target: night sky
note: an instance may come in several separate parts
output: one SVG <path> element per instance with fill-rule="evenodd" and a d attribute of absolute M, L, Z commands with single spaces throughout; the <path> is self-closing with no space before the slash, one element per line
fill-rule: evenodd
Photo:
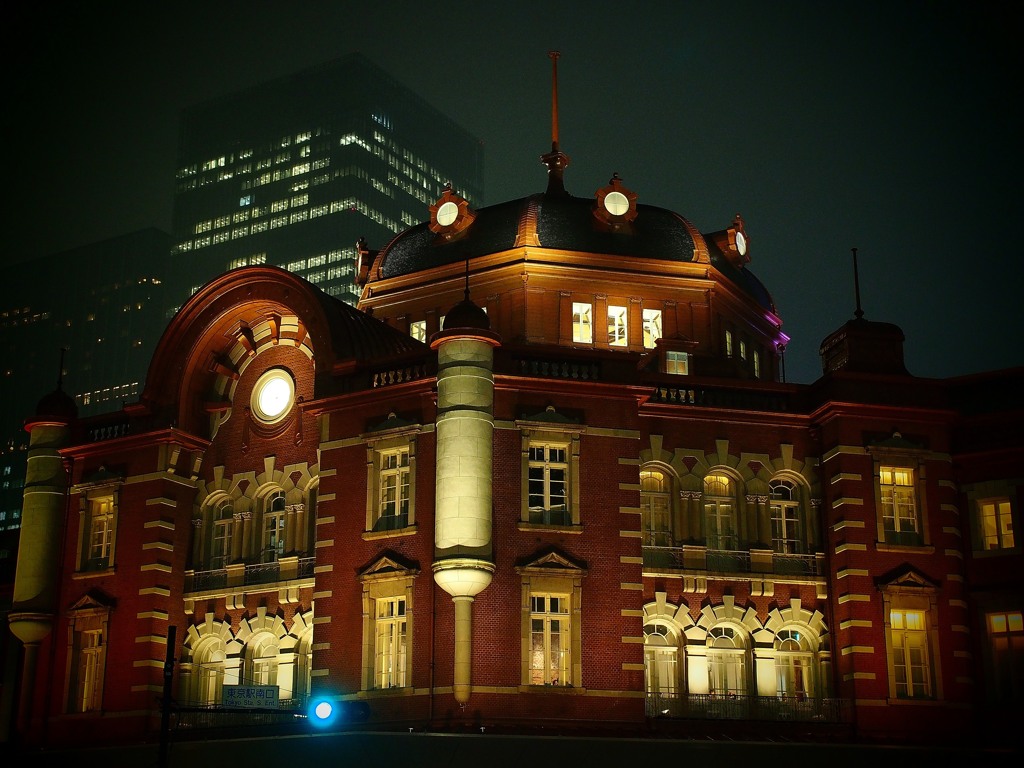
<path fill-rule="evenodd" d="M 43 256 L 152 226 L 170 230 L 179 109 L 359 50 L 484 142 L 487 205 L 543 191 L 547 174 L 538 157 L 551 148 L 550 50 L 558 49 L 560 147 L 570 158 L 565 187 L 574 195 L 590 196 L 617 172 L 643 203 L 675 210 L 705 233 L 725 228 L 739 212 L 750 236 L 751 269 L 771 291 L 790 343 L 786 356 L 787 381 L 809 383 L 821 375 L 817 348 L 824 337 L 854 316 L 853 247 L 858 249 L 861 306 L 867 319 L 895 323 L 904 330 L 907 370 L 923 377 L 956 376 L 1024 364 L 1021 247 L 1022 47 L 1015 3 L 919 1 L 699 2 L 422 2 L 327 2 L 19 3 L 17 11 L 5 4 L 3 147 L 9 193 L 3 207 L 4 263 Z"/>

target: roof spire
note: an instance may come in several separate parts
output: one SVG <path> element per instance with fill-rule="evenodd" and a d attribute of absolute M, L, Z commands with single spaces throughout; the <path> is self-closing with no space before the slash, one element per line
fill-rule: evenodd
<path fill-rule="evenodd" d="M 852 248 L 854 273 L 855 294 L 856 304 L 855 317 L 859 319 L 863 316 L 864 313 L 861 307 L 860 293 L 859 288 L 859 279 L 857 261 L 857 254 L 858 248 Z"/>
<path fill-rule="evenodd" d="M 548 55 L 552 62 L 552 151 L 541 157 L 542 163 L 548 167 L 548 181 L 547 194 L 566 194 L 563 181 L 563 173 L 569 162 L 569 158 L 560 151 L 559 142 L 557 84 L 557 61 L 560 56 L 559 51 L 549 51 Z"/>

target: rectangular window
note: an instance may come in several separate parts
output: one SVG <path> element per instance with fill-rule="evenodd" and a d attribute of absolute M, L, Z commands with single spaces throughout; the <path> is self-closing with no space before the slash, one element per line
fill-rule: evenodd
<path fill-rule="evenodd" d="M 747 361 L 747 345 L 745 340 L 741 340 L 739 345 L 740 360 Z"/>
<path fill-rule="evenodd" d="M 374 656 L 374 683 L 376 688 L 383 689 L 406 686 L 407 662 L 407 636 L 406 603 L 404 597 L 376 599 L 375 643 Z"/>
<path fill-rule="evenodd" d="M 108 497 L 90 499 L 90 525 L 88 558 L 90 568 L 104 568 L 109 566 L 109 559 L 112 547 L 113 531 L 113 497 Z"/>
<path fill-rule="evenodd" d="M 665 372 L 669 374 L 680 375 L 688 375 L 689 354 L 684 352 L 669 350 L 665 352 Z"/>
<path fill-rule="evenodd" d="M 592 315 L 592 306 L 588 303 L 581 303 L 573 302 L 573 341 L 581 343 L 593 343 Z"/>
<path fill-rule="evenodd" d="M 275 562 L 283 555 L 285 548 L 285 520 L 284 497 L 276 497 L 270 509 L 265 512 L 264 517 L 263 544 L 263 562 Z"/>
<path fill-rule="evenodd" d="M 927 629 L 924 611 L 893 609 L 890 614 L 893 661 L 897 698 L 927 698 L 931 696 L 931 680 Z"/>
<path fill-rule="evenodd" d="M 628 307 L 609 305 L 607 318 L 608 342 L 610 346 L 628 346 L 628 332 L 627 328 L 628 312 Z"/>
<path fill-rule="evenodd" d="M 726 356 L 731 358 L 733 355 L 733 335 L 731 330 L 725 330 L 725 346 Z"/>
<path fill-rule="evenodd" d="M 753 354 L 753 370 L 755 378 L 761 378 L 761 354 L 759 350 L 755 350 Z"/>
<path fill-rule="evenodd" d="M 906 467 L 881 466 L 879 476 L 880 494 L 883 518 L 883 526 L 886 542 L 891 544 L 918 545 L 922 544 L 922 538 L 919 530 L 915 494 L 914 470 Z"/>
<path fill-rule="evenodd" d="M 564 445 L 531 444 L 529 448 L 528 483 L 530 522 L 545 524 L 566 525 L 571 522 L 568 504 L 568 486 L 569 470 L 567 460 L 568 447 Z"/>
<path fill-rule="evenodd" d="M 380 502 L 377 520 L 373 530 L 392 530 L 407 527 L 408 521 L 410 491 L 409 478 L 409 453 L 408 448 L 381 453 L 380 458 L 380 475 L 379 480 Z"/>
<path fill-rule="evenodd" d="M 662 314 L 660 310 L 650 309 L 643 309 L 643 339 L 644 347 L 648 349 L 654 349 L 656 342 L 662 335 Z"/>
<path fill-rule="evenodd" d="M 993 686 L 998 701 L 1009 702 L 1018 702 L 1024 699 L 1024 620 L 1020 611 L 987 614 L 987 623 L 994 671 Z"/>
<path fill-rule="evenodd" d="M 425 320 L 410 322 L 409 331 L 410 335 L 415 339 L 422 342 L 426 342 L 426 323 Z"/>
<path fill-rule="evenodd" d="M 529 674 L 529 684 L 536 685 L 565 686 L 571 684 L 570 669 L 571 636 L 570 631 L 570 600 L 569 595 L 531 594 Z"/>
<path fill-rule="evenodd" d="M 985 499 L 978 502 L 979 514 L 982 532 L 984 550 L 1009 549 L 1014 547 L 1014 537 L 1010 501 L 1006 497 L 996 499 Z"/>
<path fill-rule="evenodd" d="M 72 704 L 72 711 L 81 713 L 98 711 L 100 707 L 100 699 L 102 687 L 103 660 L 104 648 L 101 630 L 86 630 L 74 632 L 74 653 L 77 658 L 75 670 L 75 698 Z"/>

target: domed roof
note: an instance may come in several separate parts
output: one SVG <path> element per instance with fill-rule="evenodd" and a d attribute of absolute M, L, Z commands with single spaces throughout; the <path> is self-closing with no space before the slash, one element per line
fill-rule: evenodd
<path fill-rule="evenodd" d="M 451 330 L 459 328 L 490 330 L 490 320 L 486 312 L 469 298 L 467 293 L 466 298 L 453 307 L 445 316 L 442 330 Z"/>
<path fill-rule="evenodd" d="M 41 398 L 37 405 L 33 421 L 44 420 L 53 420 L 65 422 L 70 422 L 77 418 L 78 412 L 77 406 L 73 398 L 65 392 L 59 385 L 58 388 Z"/>
<path fill-rule="evenodd" d="M 478 209 L 473 223 L 459 237 L 448 239 L 434 234 L 427 222 L 414 226 L 395 237 L 380 254 L 378 276 L 387 279 L 526 245 L 543 248 L 678 261 L 695 261 L 695 237 L 700 235 L 685 219 L 667 210 L 639 204 L 637 218 L 626 228 L 603 227 L 593 214 L 595 199 L 561 195 L 538 194 L 528 197 Z"/>
<path fill-rule="evenodd" d="M 471 223 L 455 236 L 445 237 L 426 221 L 397 234 L 378 255 L 374 279 L 391 279 L 524 246 L 580 253 L 677 262 L 691 262 L 709 259 L 719 271 L 769 311 L 774 311 L 773 301 L 762 283 L 744 266 L 735 266 L 726 255 L 681 215 L 655 205 L 635 204 L 635 218 L 612 227 L 597 214 L 597 200 L 550 191 L 478 209 Z"/>

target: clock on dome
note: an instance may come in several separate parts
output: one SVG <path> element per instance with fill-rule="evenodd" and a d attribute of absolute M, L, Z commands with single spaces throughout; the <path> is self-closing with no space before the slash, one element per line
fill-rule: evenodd
<path fill-rule="evenodd" d="M 614 229 L 630 223 L 637 217 L 636 203 L 637 195 L 622 185 L 619 175 L 614 173 L 608 185 L 597 190 L 596 195 L 596 205 L 594 209 L 594 215 L 600 221 Z"/>

